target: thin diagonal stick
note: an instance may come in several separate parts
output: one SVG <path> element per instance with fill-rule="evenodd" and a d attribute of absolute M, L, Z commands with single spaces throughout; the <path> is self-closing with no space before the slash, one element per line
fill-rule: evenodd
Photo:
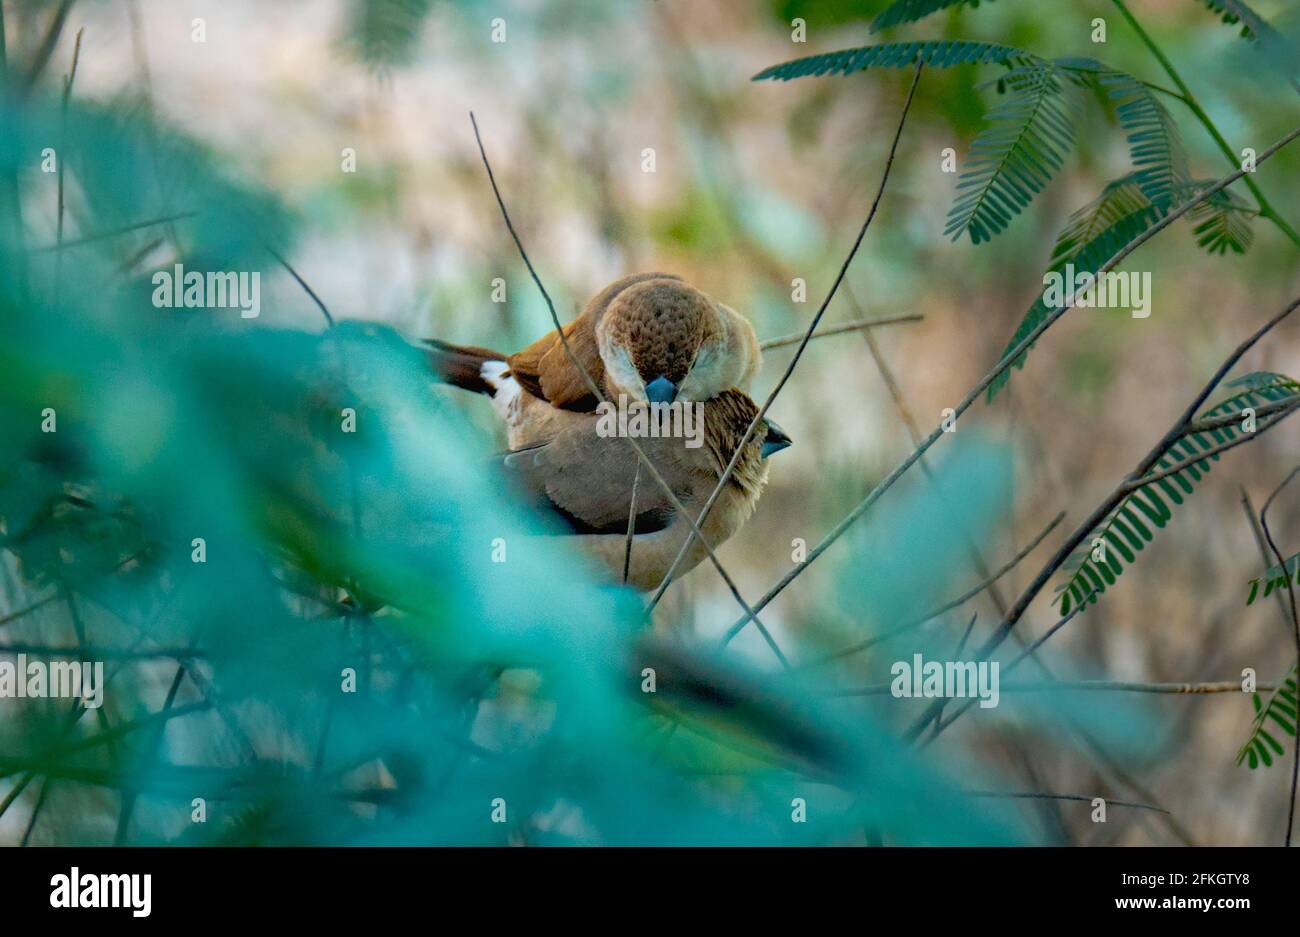
<path fill-rule="evenodd" d="M 913 313 L 880 317 L 873 319 L 863 318 L 816 331 L 810 338 L 815 339 L 858 331 L 868 332 L 874 328 L 887 325 L 921 321 L 925 316 Z M 804 331 L 760 341 L 760 349 L 765 351 L 789 346 L 801 343 L 806 335 Z"/>
<path fill-rule="evenodd" d="M 20 847 L 27 847 L 30 843 L 31 836 L 48 796 L 52 779 L 47 776 L 42 781 L 35 804 L 24 833 L 20 842 Z"/>
<path fill-rule="evenodd" d="M 69 13 L 76 0 L 62 0 L 59 5 L 34 56 L 24 83 L 21 88 L 21 93 L 27 94 L 35 84 L 48 63 L 61 35 Z"/>
<path fill-rule="evenodd" d="M 1260 517 L 1260 524 L 1267 542 L 1279 564 L 1286 572 L 1286 562 L 1273 538 L 1267 522 L 1267 513 L 1273 502 L 1287 485 L 1300 473 L 1300 467 L 1297 467 L 1283 480 L 1266 501 L 1261 510 Z M 1300 775 L 1300 738 L 1297 738 L 1295 748 L 1286 834 L 1284 845 L 1290 847 L 1292 838 L 1297 790 L 1297 780 Z M 1286 581 L 1296 652 L 1297 672 L 1300 672 L 1300 613 L 1297 609 L 1297 601 L 1292 578 L 1288 575 Z"/>
<path fill-rule="evenodd" d="M 1263 569 L 1266 570 L 1273 565 L 1269 553 L 1269 549 L 1256 512 L 1249 494 L 1243 485 L 1241 488 L 1241 503 L 1263 561 Z M 1289 630 L 1291 626 L 1290 616 L 1288 611 L 1286 598 L 1281 590 L 1276 590 L 1274 594 L 1285 626 Z"/>
<path fill-rule="evenodd" d="M 1092 802 L 1095 798 L 1084 795 L 1078 795 L 1030 792 L 1022 793 L 1007 793 L 988 791 L 967 791 L 968 796 L 980 798 L 1035 799 L 1062 800 Z M 1107 800 L 1108 806 L 1119 806 L 1168 814 L 1168 810 L 1162 807 L 1148 804 L 1115 800 Z"/>
<path fill-rule="evenodd" d="M 1081 612 L 1084 606 L 1077 606 L 1060 619 L 1043 635 L 1028 646 L 1008 664 L 1000 668 L 1001 675 L 1009 673 L 1025 660 L 1033 656 L 1038 649 L 1049 639 Z M 926 747 L 936 738 L 939 733 L 975 704 L 978 700 L 973 698 L 968 700 L 946 721 L 936 720 L 934 733 L 924 741 L 920 743 L 920 747 Z M 986 659 L 981 655 L 980 660 Z"/>
<path fill-rule="evenodd" d="M 196 216 L 198 211 L 183 211 L 162 216 L 70 240 L 28 249 L 28 253 L 45 253 L 73 248 L 115 237 L 151 226 L 167 224 Z"/>
<path fill-rule="evenodd" d="M 697 523 L 702 524 L 737 466 L 742 450 L 791 376 L 823 316 L 844 278 L 879 208 L 896 154 L 898 146 L 924 65 L 923 61 L 918 58 L 913 77 L 876 194 L 868 214 L 828 293 L 810 323 L 802 341 L 782 376 L 750 423 L 736 451 L 698 516 Z M 647 613 L 654 608 L 662 597 L 690 546 L 692 535 L 688 535 L 647 606 Z"/>
<path fill-rule="evenodd" d="M 493 192 L 507 228 L 533 281 L 545 300 L 561 344 L 570 362 L 581 374 L 588 388 L 599 402 L 607 402 L 605 396 L 571 349 L 553 302 L 531 262 L 514 227 L 497 184 L 481 138 L 475 116 L 471 111 L 470 116 L 480 154 Z M 635 439 L 629 436 L 624 438 L 654 480 L 663 490 L 676 510 L 689 524 L 691 529 L 686 544 L 690 543 L 690 535 L 698 537 L 712 563 L 722 577 L 736 600 L 746 612 L 748 620 L 754 620 L 768 645 L 786 669 L 790 666 L 784 654 L 743 597 L 729 574 L 717 558 L 712 548 L 689 513 Z M 737 457 L 749 438 L 748 433 L 737 448 Z"/>
<path fill-rule="evenodd" d="M 999 693 L 1124 692 L 1165 695 L 1210 695 L 1243 692 L 1241 680 L 1213 681 L 1195 683 L 1114 681 L 1110 680 L 1082 680 L 1076 681 L 1049 680 L 1000 685 Z M 891 683 L 882 683 L 856 688 L 828 691 L 825 695 L 833 697 L 848 697 L 890 695 Z M 1278 684 L 1257 684 L 1256 690 L 1266 692 L 1275 690 Z"/>
<path fill-rule="evenodd" d="M 626 585 L 629 575 L 633 543 L 633 538 L 635 533 L 636 505 L 640 473 L 640 464 L 638 463 L 634 476 L 631 493 L 627 528 L 626 532 L 622 581 Z"/>
<path fill-rule="evenodd" d="M 278 252 L 273 249 L 269 249 L 272 257 L 284 267 L 314 302 L 325 318 L 329 328 L 333 328 L 335 324 L 334 318 L 322 300 L 300 275 L 292 265 Z"/>
<path fill-rule="evenodd" d="M 77 31 L 70 71 L 64 79 L 60 115 L 60 132 L 63 144 L 66 150 L 67 130 L 67 115 L 70 98 L 77 71 L 84 28 Z M 60 157 L 57 167 L 57 205 L 56 240 L 59 245 L 63 244 L 65 213 L 65 163 Z M 57 303 L 62 285 L 62 273 L 63 255 L 60 250 L 56 255 L 56 267 L 55 298 Z"/>

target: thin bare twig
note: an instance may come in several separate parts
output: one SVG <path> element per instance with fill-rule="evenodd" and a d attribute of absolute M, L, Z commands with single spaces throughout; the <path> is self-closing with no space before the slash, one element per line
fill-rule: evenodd
<path fill-rule="evenodd" d="M 974 613 L 964 631 L 952 656 L 955 659 L 960 659 L 972 632 L 978 617 L 978 613 Z"/>
<path fill-rule="evenodd" d="M 52 594 L 29 604 L 25 607 L 0 618 L 0 626 L 6 625 L 58 600 L 60 596 L 57 591 Z"/>
<path fill-rule="evenodd" d="M 47 776 L 42 781 L 35 804 L 20 842 L 20 847 L 28 847 L 31 837 L 48 796 L 52 780 Z"/>
<path fill-rule="evenodd" d="M 622 583 L 626 585 L 629 575 L 634 533 L 635 533 L 636 506 L 641 466 L 638 462 L 635 472 L 631 491 L 628 520 L 625 538 L 624 559 L 622 577 Z"/>
<path fill-rule="evenodd" d="M 1240 680 L 1193 683 L 1163 682 L 1140 682 L 1101 680 L 1068 681 L 1064 680 L 1049 680 L 999 685 L 999 693 L 1092 692 L 1127 692 L 1151 694 L 1197 695 L 1202 694 L 1245 693 Z M 851 697 L 887 695 L 891 693 L 892 683 L 880 683 L 860 688 L 830 691 L 826 695 L 836 697 Z M 1267 692 L 1276 689 L 1274 684 L 1257 685 L 1256 690 Z"/>
<path fill-rule="evenodd" d="M 31 248 L 29 252 L 34 254 L 58 251 L 93 243 L 145 228 L 194 217 L 199 213 L 195 211 L 185 211 L 162 216 L 70 240 L 58 243 Z"/>
<path fill-rule="evenodd" d="M 921 321 L 925 316 L 919 314 L 901 314 L 903 315 L 881 317 L 873 319 L 860 319 L 839 325 L 818 330 L 811 335 L 811 340 L 855 331 L 868 331 L 877 327 L 900 323 Z M 803 341 L 808 334 L 802 331 L 800 332 L 761 341 L 760 348 L 765 351 L 797 344 Z"/>
<path fill-rule="evenodd" d="M 27 94 L 35 84 L 48 63 L 64 27 L 66 19 L 76 0 L 62 0 L 56 10 L 29 67 L 22 89 L 23 94 Z"/>
<path fill-rule="evenodd" d="M 1280 566 L 1286 571 L 1286 562 L 1273 537 L 1268 525 L 1267 514 L 1274 501 L 1288 484 L 1294 480 L 1300 472 L 1300 466 L 1290 472 L 1268 498 L 1261 509 L 1260 524 L 1269 547 Z M 1287 826 L 1284 845 L 1291 846 L 1297 793 L 1297 779 L 1300 774 L 1300 738 L 1297 738 L 1294 753 Z M 1300 614 L 1297 609 L 1297 602 L 1292 577 L 1288 575 L 1286 581 L 1296 654 L 1297 673 L 1300 673 Z"/>
<path fill-rule="evenodd" d="M 1036 799 L 1081 801 L 1090 803 L 1097 798 L 1095 796 L 1031 792 L 1019 793 L 1009 793 L 989 791 L 967 791 L 969 796 L 981 798 Z M 1148 804 L 1105 799 L 1107 806 L 1117 806 L 1168 814 L 1168 809 Z"/>
<path fill-rule="evenodd" d="M 1224 427 L 1237 424 L 1242 418 L 1242 410 L 1238 412 L 1217 417 L 1194 421 L 1187 426 L 1183 434 L 1184 436 L 1207 432 Z M 1285 399 L 1267 403 L 1253 408 L 1254 416 L 1259 419 L 1288 409 L 1296 404 L 1294 400 Z"/>
<path fill-rule="evenodd" d="M 293 278 L 314 302 L 325 318 L 329 328 L 333 328 L 335 324 L 334 318 L 322 300 L 298 273 L 294 267 L 276 250 L 268 249 L 272 256 Z"/>
<path fill-rule="evenodd" d="M 1254 539 L 1260 552 L 1262 567 L 1266 572 L 1273 564 L 1264 533 L 1260 525 L 1258 514 L 1253 505 L 1252 499 L 1243 484 L 1240 488 L 1241 494 L 1241 503 Z M 1289 633 L 1292 625 L 1285 595 L 1281 590 L 1275 590 L 1274 594 L 1283 623 Z"/>
<path fill-rule="evenodd" d="M 64 78 L 60 112 L 61 154 L 57 163 L 57 200 L 56 245 L 62 245 L 64 234 L 65 208 L 65 160 L 67 132 L 67 115 L 71 94 L 77 71 L 84 28 L 78 30 L 75 41 L 73 55 L 69 73 Z M 55 297 L 57 302 L 62 286 L 62 273 L 63 255 L 60 250 L 56 255 Z"/>
<path fill-rule="evenodd" d="M 1083 606 L 1077 606 L 1060 619 L 1039 638 L 1026 647 L 1009 663 L 1000 669 L 1001 674 L 1009 673 L 1019 666 L 1023 661 L 1033 656 L 1040 647 L 1081 612 Z M 973 698 L 967 700 L 947 721 L 936 720 L 934 724 L 935 731 L 922 743 L 923 747 L 933 742 L 939 733 L 979 701 Z M 945 699 L 939 703 L 947 703 Z M 938 710 L 942 712 L 942 705 Z"/>
<path fill-rule="evenodd" d="M 192 648 L 178 647 L 162 647 L 146 650 L 138 650 L 91 645 L 64 646 L 38 643 L 19 642 L 0 645 L 0 654 L 12 655 L 21 654 L 43 657 L 80 659 L 85 660 L 102 660 L 203 659 L 205 654 Z"/>

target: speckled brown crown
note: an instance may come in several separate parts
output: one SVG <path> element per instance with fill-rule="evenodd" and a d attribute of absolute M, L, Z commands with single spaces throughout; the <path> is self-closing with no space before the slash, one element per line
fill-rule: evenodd
<path fill-rule="evenodd" d="M 634 366 L 647 383 L 660 375 L 677 384 L 684 380 L 702 343 L 712 337 L 716 327 L 713 304 L 705 295 L 678 279 L 649 279 L 626 288 L 613 300 L 605 314 L 605 327 L 612 338 L 632 353 Z"/>

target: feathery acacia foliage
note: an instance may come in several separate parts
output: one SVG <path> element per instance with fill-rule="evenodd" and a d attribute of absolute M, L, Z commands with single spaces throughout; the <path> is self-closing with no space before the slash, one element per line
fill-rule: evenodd
<path fill-rule="evenodd" d="M 1245 253 L 1253 242 L 1253 231 L 1251 222 L 1256 213 L 1245 200 L 1226 190 L 1220 190 L 1198 205 L 1189 214 L 1189 220 L 1194 226 L 1193 233 L 1197 240 L 1197 244 L 1211 254 Z M 1201 181 L 1192 184 L 1188 189 L 1193 192 L 1207 187 L 1212 183 Z"/>
<path fill-rule="evenodd" d="M 978 8 L 982 0 L 897 0 L 879 13 L 872 22 L 871 31 L 875 32 L 895 26 L 919 21 L 944 10 L 960 6 Z M 1229 25 L 1241 24 L 1242 35 L 1253 40 L 1277 36 L 1276 31 L 1243 0 L 1197 0 L 1220 17 Z M 993 0 L 983 0 L 987 3 Z"/>
<path fill-rule="evenodd" d="M 1285 754 L 1285 748 L 1270 731 L 1270 721 L 1291 737 L 1296 737 L 1297 710 L 1297 668 L 1293 665 L 1286 677 L 1272 693 L 1266 704 L 1257 691 L 1251 694 L 1255 715 L 1250 736 L 1237 755 L 1236 762 L 1239 766 L 1244 760 L 1252 771 L 1262 763 L 1266 768 L 1273 765 L 1273 755 L 1281 756 Z"/>
<path fill-rule="evenodd" d="M 977 245 L 1003 231 L 1055 175 L 1075 140 L 1074 121 L 1065 86 L 1100 88 L 1107 96 L 1128 139 L 1137 184 L 1153 204 L 1168 208 L 1172 192 L 1188 180 L 1186 161 L 1172 116 L 1146 85 L 1129 75 L 1090 58 L 1063 58 L 1048 61 L 1022 48 L 979 42 L 926 41 L 882 44 L 806 57 L 762 70 L 753 80 L 781 80 L 837 74 L 844 75 L 876 67 L 905 67 L 919 60 L 937 68 L 966 64 L 1002 64 L 1010 69 L 996 81 L 1005 98 L 986 114 L 987 123 L 972 144 L 943 233 L 956 239 L 966 232 Z"/>
<path fill-rule="evenodd" d="M 999 80 L 1008 97 L 987 113 L 987 125 L 972 143 L 966 165 L 957 186 L 958 196 L 949 214 L 944 234 L 956 240 L 968 232 L 975 245 L 1001 232 L 1060 169 L 1064 156 L 1074 144 L 1074 133 L 1068 107 L 1062 97 L 1058 70 L 1051 63 L 1035 62 L 1012 70 Z"/>
<path fill-rule="evenodd" d="M 1277 36 L 1276 31 L 1260 16 L 1242 0 L 1199 0 L 1207 7 L 1222 18 L 1223 22 L 1232 25 L 1241 24 L 1241 35 L 1252 40 L 1270 39 Z"/>
<path fill-rule="evenodd" d="M 914 22 L 946 9 L 962 5 L 977 8 L 982 0 L 898 0 L 877 15 L 871 24 L 871 31 L 875 32 L 897 25 Z"/>
<path fill-rule="evenodd" d="M 673 701 L 674 680 L 663 683 L 663 698 L 685 724 L 722 725 L 735 752 L 692 736 L 676 751 L 649 750 L 656 721 L 627 679 L 645 659 L 626 603 L 581 575 L 553 577 L 566 558 L 539 563 L 512 542 L 510 581 L 500 579 L 463 534 L 511 521 L 530 530 L 498 493 L 478 484 L 470 458 L 479 440 L 430 396 L 420 361 L 388 330 L 343 325 L 324 336 L 196 321 L 141 322 L 138 281 L 116 268 L 102 243 L 56 301 L 38 268 L 30 295 L 11 295 L 0 276 L 4 416 L 20 466 L 0 468 L 0 518 L 27 585 L 63 593 L 97 602 L 95 638 L 123 647 L 187 642 L 173 664 L 203 707 L 255 730 L 258 748 L 234 760 L 236 733 L 171 721 L 187 752 L 222 764 L 191 773 L 159 756 L 131 775 L 104 757 L 107 733 L 86 735 L 90 749 L 68 758 L 39 718 L 0 731 L 0 769 L 113 786 L 137 780 L 170 812 L 198 789 L 223 807 L 213 826 L 180 838 L 220 843 L 466 841 L 625 842 L 664 837 L 697 841 L 825 841 L 841 832 L 814 824 L 792 831 L 755 816 L 779 815 L 763 762 L 777 762 L 782 778 L 809 766 L 809 738 L 837 753 L 814 776 L 883 812 L 844 818 L 904 842 L 1015 840 L 1016 826 L 970 806 L 955 785 L 871 724 L 841 725 L 832 711 L 794 688 L 765 686 L 739 661 L 697 661 L 682 651 L 698 694 Z M 1130 142 L 1134 172 L 1111 186 L 1060 234 L 1052 263 L 1100 266 L 1114 248 L 1164 214 L 1188 181 L 1171 119 L 1145 85 L 1122 73 L 989 43 L 902 43 L 812 57 L 759 77 L 786 78 L 911 65 L 999 64 L 1009 68 L 959 186 L 948 232 L 980 243 L 1002 230 L 1059 170 L 1074 139 L 1068 84 L 1105 89 Z M 185 238 L 218 264 L 235 253 L 218 235 L 244 230 L 241 252 L 288 232 L 228 210 L 226 195 L 259 201 L 202 173 L 186 195 L 210 203 Z M 420 0 L 359 0 L 358 48 L 367 63 L 401 62 L 431 4 Z M 481 746 L 466 724 L 492 694 L 553 719 L 521 745 Z M 885 593 L 937 566 L 891 540 L 876 613 L 884 622 L 905 616 L 890 601 L 922 595 L 936 583 Z M 130 192 L 153 187 L 146 164 L 124 166 L 74 138 L 71 156 L 93 199 L 105 173 L 122 174 Z M 1217 216 L 1209 203 L 1196 235 L 1211 252 L 1243 246 L 1243 211 L 1224 194 Z M 134 665 L 121 674 L 114 728 L 128 732 L 143 722 L 154 675 Z M 34 434 L 27 416 L 52 391 L 65 421 L 58 446 Z M 514 825 L 485 833 L 479 795 L 488 789 L 510 795 Z M 333 709 L 340 662 L 362 662 L 364 697 Z M 212 567 L 195 571 L 184 547 L 196 527 L 215 531 Z M 905 0 L 890 7 L 899 23 L 975 0 Z M 337 411 L 343 403 L 359 406 L 362 432 L 354 441 L 337 437 Z M 95 431 L 129 400 L 157 419 Z M 955 524 L 948 511 L 928 522 L 883 526 L 927 535 Z M 582 823 L 535 827 L 558 804 L 575 809 Z M 676 768 L 704 775 L 740 766 L 725 782 L 685 780 Z M 355 387 L 331 377 L 345 360 L 358 365 Z M 20 249 L 0 252 L 0 269 L 27 266 Z M 106 382 L 93 366 L 105 356 L 122 363 Z M 530 675 L 524 690 L 499 676 L 510 670 Z M 141 824 L 141 838 L 169 839 L 166 829 Z M 377 807 L 374 823 L 358 819 L 356 804 Z M 846 575 L 846 595 L 860 593 L 860 578 Z M 92 125 L 94 116 L 73 110 L 76 127 Z M 80 836 L 104 819 L 88 812 Z M 215 465 L 211 479 L 186 470 Z M 129 764 L 147 759 L 132 745 Z M 38 627 L 69 625 L 59 616 Z M 708 709 L 710 693 L 727 705 Z"/>
<path fill-rule="evenodd" d="M 1092 274 L 1135 236 L 1165 216 L 1179 202 L 1202 192 L 1206 184 L 1192 182 L 1186 157 L 1174 118 L 1150 86 L 1129 74 L 1091 58 L 1068 57 L 1046 60 L 1025 49 L 980 42 L 925 41 L 881 44 L 808 57 L 765 69 L 754 80 L 845 74 L 876 67 L 902 67 L 920 60 L 937 68 L 963 64 L 1000 64 L 1009 69 L 996 83 L 1007 98 L 987 112 L 987 124 L 972 143 L 943 233 L 956 239 L 966 232 L 976 245 L 1005 230 L 1059 170 L 1076 137 L 1070 106 L 1065 102 L 1066 86 L 1099 90 L 1110 105 L 1129 145 L 1132 171 L 1073 216 L 1057 239 L 1046 273 L 1059 272 L 1071 264 L 1079 273 Z M 1255 213 L 1246 201 L 1224 190 L 1195 207 L 1189 218 L 1197 244 L 1211 254 L 1244 253 L 1253 241 L 1250 220 Z M 941 0 L 901 0 L 880 13 L 872 30 L 917 20 L 958 3 Z M 1033 332 L 1051 311 L 1040 295 L 1029 308 L 1007 345 L 1008 352 Z M 1252 36 L 1262 35 L 1270 28 L 1242 3 L 1209 4 L 1246 24 Z M 1011 378 L 1007 369 L 990 384 L 986 398 L 991 401 Z M 1026 362 L 1028 349 L 1013 362 L 1018 370 Z"/>
<path fill-rule="evenodd" d="M 1274 590 L 1280 588 L 1285 589 L 1289 580 L 1295 579 L 1300 580 L 1297 574 L 1300 570 L 1300 552 L 1285 560 L 1284 564 L 1271 566 L 1261 577 L 1254 578 L 1249 581 L 1250 589 L 1247 599 L 1246 604 L 1251 606 L 1257 598 L 1270 596 Z M 1264 587 L 1262 597 L 1259 590 L 1262 583 Z M 1294 585 L 1300 586 L 1300 581 L 1294 581 Z"/>
<path fill-rule="evenodd" d="M 1016 47 L 994 43 L 958 40 L 954 41 L 927 41 L 888 43 L 842 50 L 805 57 L 766 68 L 755 75 L 752 80 L 791 80 L 803 77 L 817 77 L 836 74 L 845 75 L 874 68 L 903 68 L 915 65 L 918 59 L 928 66 L 943 68 L 966 64 L 991 64 L 1016 65 L 1027 64 L 1039 60 L 1033 54 Z"/>
<path fill-rule="evenodd" d="M 1200 454 L 1247 431 L 1230 423 L 1217 429 L 1187 434 L 1170 447 L 1148 474 L 1154 474 L 1181 467 L 1177 472 L 1133 491 L 1087 539 L 1086 544 L 1066 565 L 1075 567 L 1073 573 L 1056 588 L 1062 616 L 1074 607 L 1094 604 L 1097 600 L 1154 537 L 1154 531 L 1165 527 L 1177 506 L 1193 493 L 1194 487 L 1210 469 L 1210 461 L 1218 461 L 1219 453 L 1198 460 Z M 1261 403 L 1300 399 L 1300 383 L 1284 375 L 1268 372 L 1254 372 L 1226 386 L 1244 388 L 1200 415 L 1202 420 L 1236 415 Z"/>
<path fill-rule="evenodd" d="M 1168 208 L 1177 188 L 1186 184 L 1189 178 L 1186 159 L 1176 127 L 1169 112 L 1146 85 L 1129 75 L 1103 67 L 1097 72 L 1097 83 L 1108 95 L 1121 125 L 1126 132 L 1135 173 L 1133 180 L 1152 204 L 1162 208 Z"/>

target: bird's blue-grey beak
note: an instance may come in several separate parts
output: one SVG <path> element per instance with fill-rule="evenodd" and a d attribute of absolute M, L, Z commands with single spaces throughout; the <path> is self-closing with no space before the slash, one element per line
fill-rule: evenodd
<path fill-rule="evenodd" d="M 676 385 L 661 374 L 646 385 L 646 395 L 648 400 L 653 403 L 671 403 L 675 399 L 678 389 Z"/>
<path fill-rule="evenodd" d="M 773 420 L 767 419 L 767 432 L 761 447 L 761 458 L 765 458 L 792 445 L 792 440 Z"/>

